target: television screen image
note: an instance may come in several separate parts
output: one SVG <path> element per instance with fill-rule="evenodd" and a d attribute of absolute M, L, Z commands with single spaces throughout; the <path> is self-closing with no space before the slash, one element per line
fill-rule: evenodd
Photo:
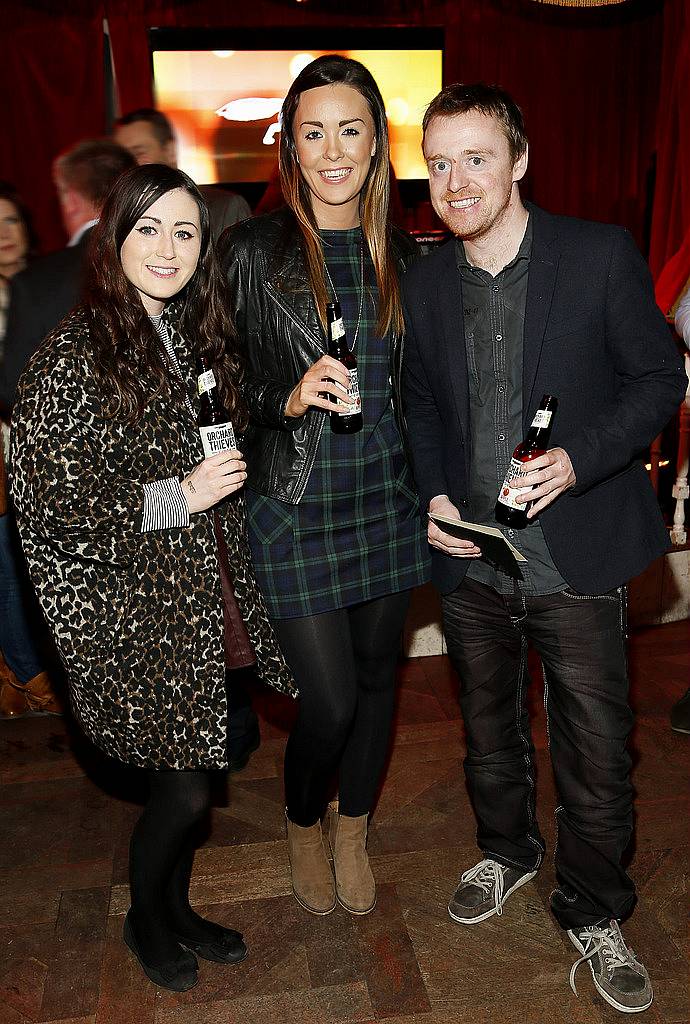
<path fill-rule="evenodd" d="M 280 126 L 279 112 L 285 94 L 301 69 L 323 53 L 339 53 L 360 61 L 370 70 L 382 91 L 388 117 L 393 165 L 398 179 L 425 179 L 426 169 L 421 152 L 421 124 L 425 108 L 442 85 L 442 48 L 396 49 L 231 49 L 169 48 L 156 46 L 156 33 L 152 31 L 152 56 L 155 102 L 172 122 L 178 143 L 178 165 L 199 183 L 261 182 L 269 180 L 277 162 Z"/>

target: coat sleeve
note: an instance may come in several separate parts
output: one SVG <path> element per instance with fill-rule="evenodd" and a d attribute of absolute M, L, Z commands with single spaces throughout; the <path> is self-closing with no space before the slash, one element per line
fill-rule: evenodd
<path fill-rule="evenodd" d="M 106 471 L 103 449 L 103 433 L 109 429 L 107 422 L 94 416 L 94 410 L 100 407 L 98 396 L 89 394 L 84 382 L 92 377 L 75 359 L 59 358 L 47 365 L 43 360 L 31 365 L 20 381 L 12 424 L 12 494 L 21 531 L 28 530 L 44 539 L 52 547 L 80 558 L 124 567 L 129 565 L 139 546 L 144 502 L 143 483 L 116 477 Z"/>
<path fill-rule="evenodd" d="M 235 326 L 241 343 L 244 347 L 247 358 L 247 369 L 243 382 L 243 395 L 253 422 L 261 426 L 293 432 L 303 421 L 304 417 L 287 417 L 283 412 L 295 384 L 266 373 L 261 361 L 262 335 L 269 328 L 263 322 L 259 290 L 264 282 L 252 277 L 250 269 L 252 264 L 250 251 L 251 239 L 241 239 L 242 227 L 235 231 L 231 229 L 223 234 L 219 249 L 221 261 L 228 285 Z"/>
<path fill-rule="evenodd" d="M 405 335 L 403 355 L 402 394 L 407 448 L 411 456 L 413 473 L 423 507 L 427 508 L 430 501 L 436 494 L 450 494 L 443 465 L 444 425 L 437 407 L 421 353 L 421 340 L 417 336 L 409 305 L 410 299 L 403 284 L 403 308 L 405 319 Z"/>
<path fill-rule="evenodd" d="M 685 394 L 687 381 L 683 366 L 667 325 L 655 302 L 652 281 L 647 266 L 628 232 L 621 230 L 615 234 L 609 264 L 605 318 L 606 337 L 619 386 L 615 396 L 595 418 L 582 424 L 582 429 L 568 443 L 568 451 L 576 476 L 576 483 L 570 493 L 577 495 L 622 470 L 652 442 L 676 411 Z"/>

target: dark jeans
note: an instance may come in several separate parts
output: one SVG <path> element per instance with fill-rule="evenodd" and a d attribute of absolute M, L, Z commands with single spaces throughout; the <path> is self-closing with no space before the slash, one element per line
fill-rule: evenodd
<path fill-rule="evenodd" d="M 0 648 L 7 664 L 22 685 L 29 681 L 45 669 L 44 659 L 37 641 L 37 634 L 42 628 L 40 613 L 28 579 L 13 514 L 9 512 L 0 517 Z"/>
<path fill-rule="evenodd" d="M 620 863 L 632 833 L 632 790 L 626 741 L 631 728 L 625 648 L 625 594 L 623 589 L 593 598 L 568 591 L 544 596 L 502 595 L 484 585 L 468 579 L 443 600 L 445 633 L 450 657 L 461 679 L 460 699 L 467 737 L 466 780 L 478 822 L 477 843 L 486 856 L 506 865 L 532 870 L 539 866 L 545 849 L 535 814 L 534 753 L 526 704 L 528 641 L 535 647 L 543 663 L 550 752 L 559 798 L 555 863 L 558 886 L 551 896 L 552 909 L 561 927 L 569 928 L 627 916 L 635 901 L 634 885 Z"/>

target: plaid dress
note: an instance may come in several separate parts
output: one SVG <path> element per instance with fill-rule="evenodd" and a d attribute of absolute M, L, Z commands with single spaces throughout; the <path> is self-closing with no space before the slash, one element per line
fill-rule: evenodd
<path fill-rule="evenodd" d="M 426 533 L 392 408 L 388 340 L 376 337 L 376 282 L 374 269 L 365 247 L 365 293 L 356 349 L 364 427 L 353 435 L 335 435 L 326 421 L 305 493 L 297 506 L 246 489 L 250 541 L 257 575 L 269 612 L 275 618 L 291 618 L 322 613 L 415 587 L 429 580 L 430 565 Z M 361 229 L 321 231 L 327 265 L 341 304 L 349 344 L 354 340 L 359 307 Z"/>

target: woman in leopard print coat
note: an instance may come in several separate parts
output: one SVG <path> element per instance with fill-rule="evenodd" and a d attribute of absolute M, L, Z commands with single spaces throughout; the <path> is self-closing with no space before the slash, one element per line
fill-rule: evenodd
<path fill-rule="evenodd" d="M 87 735 L 108 755 L 148 770 L 152 796 L 131 840 L 132 908 L 125 923 L 125 938 L 151 979 L 177 991 L 195 984 L 197 961 L 188 950 L 224 963 L 236 962 L 247 953 L 238 933 L 204 921 L 190 910 L 187 895 L 193 855 L 192 828 L 209 808 L 208 769 L 226 768 L 226 657 L 224 633 L 234 589 L 234 621 L 265 682 L 289 693 L 294 687 L 273 634 L 251 568 L 240 489 L 247 474 L 239 452 L 226 452 L 204 460 L 196 419 L 198 404 L 194 358 L 202 350 L 209 359 L 223 403 L 239 427 L 247 419 L 236 385 L 240 362 L 231 349 L 204 199 L 186 174 L 160 166 L 136 167 L 121 178 L 108 199 L 96 235 L 87 305 L 72 312 L 46 340 L 21 378 L 13 420 L 13 493 L 24 548 L 40 601 L 68 673 L 72 706 Z M 219 574 L 219 558 L 231 575 L 230 598 Z"/>

